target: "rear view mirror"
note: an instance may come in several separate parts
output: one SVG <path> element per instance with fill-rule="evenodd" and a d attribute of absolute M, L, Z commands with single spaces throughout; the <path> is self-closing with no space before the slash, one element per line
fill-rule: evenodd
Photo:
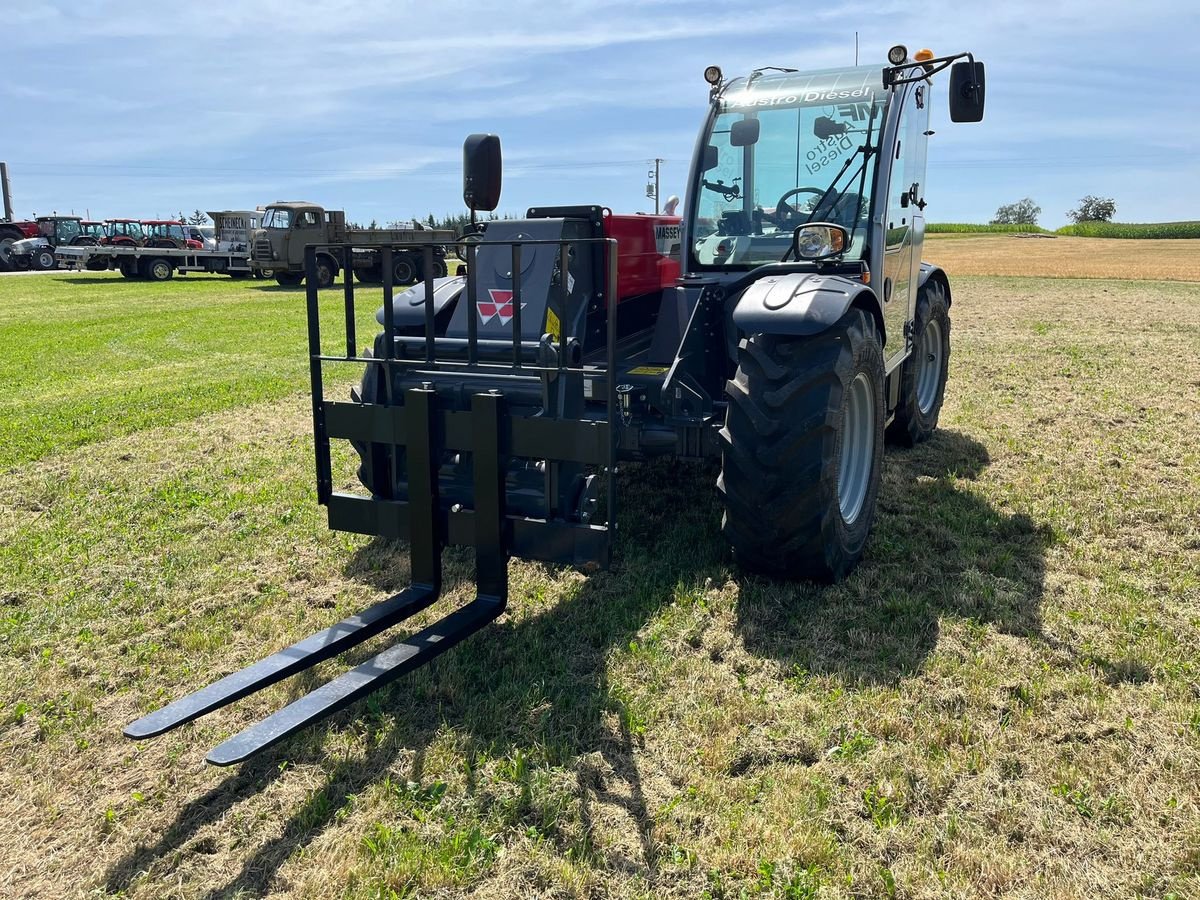
<path fill-rule="evenodd" d="M 730 133 L 730 145 L 736 147 L 751 146 L 759 141 L 760 131 L 760 121 L 756 118 L 748 118 L 733 122 Z"/>
<path fill-rule="evenodd" d="M 950 117 L 953 122 L 980 122 L 984 115 L 985 89 L 985 80 L 984 63 L 963 61 L 954 64 L 951 69 L 949 92 Z"/>
<path fill-rule="evenodd" d="M 499 203 L 502 184 L 502 163 L 500 138 L 493 134 L 472 134 L 467 137 L 463 147 L 463 196 L 466 206 L 473 211 L 494 211 Z"/>
<path fill-rule="evenodd" d="M 702 171 L 710 171 L 718 165 L 718 151 L 715 145 L 707 145 L 705 148 L 702 166 Z"/>

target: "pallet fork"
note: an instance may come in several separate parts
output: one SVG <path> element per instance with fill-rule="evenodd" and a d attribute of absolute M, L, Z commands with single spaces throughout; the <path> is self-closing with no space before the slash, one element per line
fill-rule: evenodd
<path fill-rule="evenodd" d="M 615 505 L 616 434 L 609 427 L 616 389 L 602 371 L 568 367 L 560 354 L 554 366 L 523 365 L 518 319 L 511 342 L 517 375 L 509 362 L 480 360 L 473 328 L 464 362 L 441 365 L 433 332 L 433 284 L 425 281 L 427 334 L 417 340 L 424 353 L 398 358 L 389 248 L 384 248 L 384 358 L 359 358 L 356 347 L 353 278 L 345 278 L 346 356 L 322 354 L 314 245 L 307 249 L 309 338 L 318 501 L 327 506 L 331 528 L 408 540 L 413 584 L 401 592 L 129 724 L 123 734 L 132 739 L 152 738 L 334 657 L 401 622 L 437 602 L 442 588 L 441 550 L 450 543 L 475 547 L 477 593 L 475 599 L 223 742 L 206 756 L 209 763 L 224 766 L 242 762 L 439 656 L 496 619 L 506 609 L 510 554 L 570 563 L 586 558 L 607 564 Z M 557 459 L 607 470 L 608 494 L 607 525 L 508 514 L 505 477 L 510 458 L 534 456 L 549 464 Z M 608 397 L 609 421 L 509 414 L 503 389 L 486 387 L 470 393 L 469 409 L 456 409 L 440 399 L 434 383 L 439 376 L 485 385 L 517 378 L 527 385 L 568 374 L 602 380 Z M 333 492 L 329 438 L 384 442 L 407 450 L 407 498 L 400 500 Z M 429 378 L 403 390 L 404 405 L 325 401 L 321 368 L 326 361 L 384 366 L 390 393 L 394 371 L 402 371 L 408 381 Z M 470 453 L 472 508 L 446 507 L 439 497 L 439 469 L 446 451 Z M 614 371 L 615 316 L 609 316 L 608 372 Z M 473 282 L 465 295 L 470 322 L 478 315 Z M 615 284 L 615 245 L 607 241 L 609 281 Z M 521 244 L 513 243 L 513 270 L 520 272 Z M 426 248 L 426 272 L 432 272 L 432 249 Z M 467 249 L 472 270 L 477 245 Z M 340 247 L 348 263 L 354 247 Z M 560 258 L 565 262 L 568 250 L 563 241 Z M 521 305 L 519 281 L 514 302 Z"/>

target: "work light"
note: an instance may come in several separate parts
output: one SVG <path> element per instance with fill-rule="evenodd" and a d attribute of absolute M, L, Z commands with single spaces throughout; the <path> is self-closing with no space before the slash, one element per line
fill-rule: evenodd
<path fill-rule="evenodd" d="M 894 65 L 900 65 L 905 62 L 908 57 L 908 53 L 907 48 L 903 45 L 894 45 L 888 52 L 888 60 Z"/>
<path fill-rule="evenodd" d="M 711 65 L 704 70 L 704 77 L 707 83 L 714 86 L 720 84 L 722 77 L 722 72 L 719 66 Z"/>

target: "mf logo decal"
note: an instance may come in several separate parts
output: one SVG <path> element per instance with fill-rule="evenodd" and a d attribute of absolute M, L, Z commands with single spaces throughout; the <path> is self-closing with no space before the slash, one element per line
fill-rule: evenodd
<path fill-rule="evenodd" d="M 492 302 L 479 302 L 477 306 L 480 320 L 482 324 L 486 324 L 494 318 L 499 318 L 502 325 L 507 325 L 513 317 L 514 311 L 511 290 L 505 290 L 489 289 L 489 294 Z M 522 303 L 520 308 L 524 309 L 527 304 Z"/>

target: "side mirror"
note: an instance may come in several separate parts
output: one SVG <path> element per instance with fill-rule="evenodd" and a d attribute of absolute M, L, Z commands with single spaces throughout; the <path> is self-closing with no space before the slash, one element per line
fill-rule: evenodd
<path fill-rule="evenodd" d="M 751 146 L 759 141 L 760 131 L 760 121 L 756 118 L 748 118 L 733 122 L 730 133 L 730 145 L 736 147 Z"/>
<path fill-rule="evenodd" d="M 466 206 L 473 211 L 494 211 L 499 203 L 502 184 L 502 163 L 500 138 L 493 134 L 473 134 L 468 136 L 463 145 L 463 196 Z"/>
<path fill-rule="evenodd" d="M 702 171 L 710 171 L 718 165 L 718 151 L 716 147 L 712 145 L 706 145 L 702 165 Z"/>
<path fill-rule="evenodd" d="M 800 225 L 794 230 L 791 251 L 796 260 L 819 260 L 842 254 L 849 246 L 849 235 L 847 230 L 839 224 L 821 222 Z"/>
<path fill-rule="evenodd" d="M 813 127 L 813 132 L 816 137 L 821 140 L 825 140 L 833 136 L 845 134 L 849 129 L 848 123 L 837 123 L 832 118 L 825 116 L 820 116 L 815 119 Z"/>
<path fill-rule="evenodd" d="M 954 64 L 951 69 L 949 92 L 950 117 L 953 122 L 978 122 L 983 119 L 985 99 L 985 71 L 983 62 L 962 61 Z"/>

